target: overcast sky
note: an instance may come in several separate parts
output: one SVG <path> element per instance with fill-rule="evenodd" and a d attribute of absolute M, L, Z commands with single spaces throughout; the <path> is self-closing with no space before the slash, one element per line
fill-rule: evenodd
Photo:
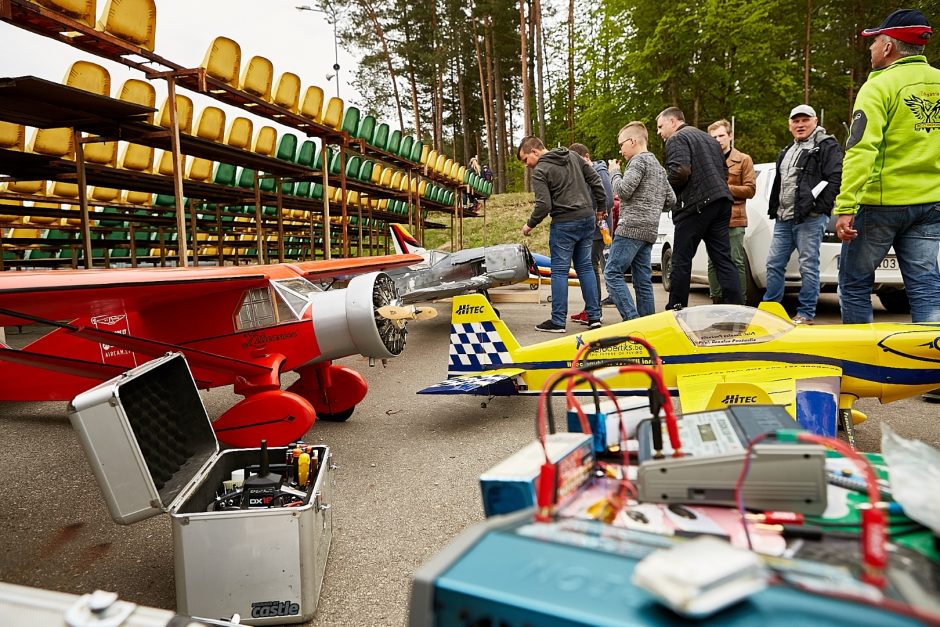
<path fill-rule="evenodd" d="M 328 82 L 326 75 L 331 74 L 334 61 L 333 30 L 325 14 L 308 11 L 298 11 L 295 6 L 309 3 L 303 0 L 157 0 L 157 21 L 155 53 L 187 68 L 200 65 L 212 39 L 221 34 L 240 43 L 242 54 L 242 69 L 252 56 L 261 55 L 273 61 L 276 83 L 281 73 L 290 71 L 300 75 L 302 83 L 301 98 L 308 85 L 320 85 L 327 97 L 336 95 L 336 78 Z M 33 34 L 5 23 L 0 24 L 0 76 L 12 77 L 30 74 L 61 83 L 70 64 L 78 59 L 92 61 L 107 67 L 111 74 L 113 96 L 126 78 L 145 78 L 140 72 L 81 51 L 60 42 Z M 340 95 L 347 104 L 358 104 L 359 95 L 350 84 L 356 60 L 339 48 Z M 155 81 L 158 108 L 165 98 L 165 81 Z M 212 101 L 205 97 L 194 97 L 192 93 L 182 90 L 187 95 L 195 98 L 197 111 Z M 99 15 L 105 4 L 104 0 L 98 0 Z"/>

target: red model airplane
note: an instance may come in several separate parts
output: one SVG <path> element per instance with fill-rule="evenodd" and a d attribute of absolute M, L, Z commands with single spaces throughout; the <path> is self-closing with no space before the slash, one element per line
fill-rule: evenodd
<path fill-rule="evenodd" d="M 415 264 L 422 259 L 414 255 L 387 256 L 255 266 L 10 272 L 0 274 L 0 325 L 47 324 L 55 328 L 19 351 L 0 343 L 0 400 L 19 401 L 69 400 L 88 388 L 152 358 L 174 350 L 184 353 L 199 387 L 205 389 L 232 384 L 236 393 L 245 397 L 213 423 L 220 441 L 233 446 L 257 446 L 263 437 L 272 445 L 282 445 L 301 438 L 317 417 L 345 421 L 367 392 L 367 383 L 357 371 L 331 363 L 333 359 L 356 354 L 382 359 L 396 356 L 404 349 L 407 313 L 398 306 L 398 297 L 392 280 L 380 270 Z M 280 374 L 294 370 L 301 376 L 289 389 L 281 390 Z M 334 283 L 349 280 L 345 289 L 329 289 Z"/>

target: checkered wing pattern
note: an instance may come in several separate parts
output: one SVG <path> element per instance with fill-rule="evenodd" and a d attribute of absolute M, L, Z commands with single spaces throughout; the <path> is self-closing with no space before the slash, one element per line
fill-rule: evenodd
<path fill-rule="evenodd" d="M 471 394 L 502 395 L 514 393 L 515 387 L 510 380 L 513 375 L 502 373 L 497 374 L 460 376 L 450 378 L 433 386 L 423 389 L 418 393 L 425 394 Z"/>
<path fill-rule="evenodd" d="M 450 339 L 448 371 L 448 376 L 458 376 L 463 373 L 474 372 L 512 363 L 511 355 L 500 337 L 492 322 L 452 323 Z"/>

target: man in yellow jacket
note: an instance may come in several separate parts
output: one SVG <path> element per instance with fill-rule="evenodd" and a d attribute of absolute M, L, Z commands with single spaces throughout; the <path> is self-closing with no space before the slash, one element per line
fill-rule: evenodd
<path fill-rule="evenodd" d="M 876 270 L 893 244 L 910 303 L 913 322 L 940 321 L 940 271 L 937 264 L 940 247 L 940 70 L 930 66 L 922 52 L 933 31 L 921 11 L 902 9 L 891 13 L 879 27 L 862 31 L 862 36 L 874 38 L 870 48 L 873 71 L 858 93 L 843 165 L 842 184 L 833 212 L 838 215 L 835 232 L 842 241 L 839 282 L 843 323 L 867 323 L 873 321 L 871 297 Z"/>

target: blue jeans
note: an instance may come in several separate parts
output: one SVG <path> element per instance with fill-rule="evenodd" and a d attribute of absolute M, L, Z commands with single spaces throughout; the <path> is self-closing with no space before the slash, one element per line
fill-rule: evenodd
<path fill-rule="evenodd" d="M 611 244 L 609 255 L 604 274 L 608 292 L 623 320 L 629 320 L 655 313 L 655 308 L 652 280 L 651 257 L 652 243 L 621 236 L 615 236 Z M 627 267 L 631 268 L 633 285 L 636 292 L 636 306 L 627 287 L 624 275 Z"/>
<path fill-rule="evenodd" d="M 557 222 L 553 220 L 550 226 L 549 244 L 551 261 L 552 322 L 557 326 L 565 327 L 567 320 L 568 288 L 568 270 L 573 266 L 578 277 L 588 319 L 592 321 L 601 319 L 598 288 L 591 260 L 592 245 L 596 219 L 593 215 L 580 220 Z"/>
<path fill-rule="evenodd" d="M 776 220 L 770 249 L 767 260 L 767 270 L 766 291 L 763 300 L 781 302 L 784 292 L 785 270 L 793 251 L 797 249 L 801 278 L 797 314 L 811 320 L 815 318 L 816 309 L 819 293 L 819 266 L 821 242 L 830 216 L 810 214 L 799 225 L 793 220 Z"/>
<path fill-rule="evenodd" d="M 858 232 L 857 239 L 843 244 L 840 259 L 839 282 L 842 318 L 845 324 L 868 323 L 873 321 L 871 298 L 876 269 L 893 245 L 910 304 L 912 322 L 940 322 L 940 272 L 938 268 L 938 250 L 940 246 L 940 202 L 906 206 L 883 206 L 861 205 L 855 218 L 854 227 Z"/>

